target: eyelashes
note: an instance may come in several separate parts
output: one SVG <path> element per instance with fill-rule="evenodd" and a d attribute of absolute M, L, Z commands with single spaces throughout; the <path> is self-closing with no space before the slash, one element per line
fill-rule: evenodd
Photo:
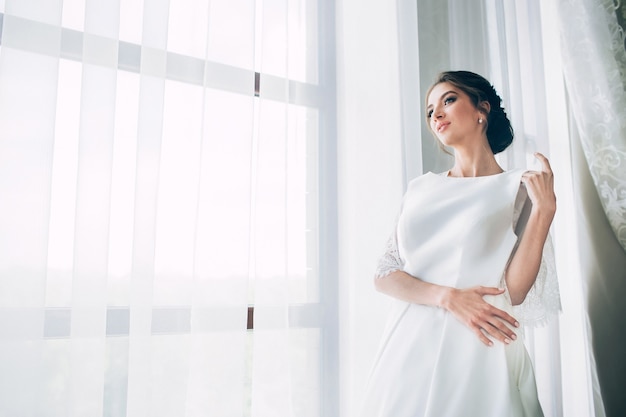
<path fill-rule="evenodd" d="M 454 103 L 457 99 L 458 98 L 454 95 L 449 95 L 444 98 L 443 101 L 444 106 Z M 433 109 L 429 109 L 426 115 L 429 120 L 432 117 Z"/>

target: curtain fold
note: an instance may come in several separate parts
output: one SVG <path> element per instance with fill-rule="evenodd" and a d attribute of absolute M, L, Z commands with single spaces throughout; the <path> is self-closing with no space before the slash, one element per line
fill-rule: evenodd
<path fill-rule="evenodd" d="M 62 365 L 69 361 L 69 345 L 65 343 L 52 345 L 44 343 L 46 316 L 43 307 L 47 296 L 46 285 L 48 254 L 51 185 L 50 176 L 53 169 L 55 110 L 61 38 L 61 30 L 51 25 L 59 25 L 60 12 L 51 4 L 36 10 L 20 2 L 9 2 L 4 6 L 13 12 L 12 17 L 5 16 L 2 27 L 3 37 L 10 46 L 3 49 L 0 59 L 0 192 L 3 201 L 0 205 L 0 321 L 0 356 L 11 360 L 4 360 L 0 377 L 0 413 L 10 415 L 43 415 L 49 406 L 59 410 L 53 415 L 60 416 L 66 414 L 67 408 L 57 397 L 57 388 L 46 382 L 59 375 L 68 374 L 68 369 Z M 28 38 L 22 37 L 20 23 L 35 18 L 43 20 L 47 25 L 31 32 Z M 40 402 L 32 401 L 32 394 L 42 398 Z"/>
<path fill-rule="evenodd" d="M 542 15 L 539 2 L 494 2 L 488 1 L 483 3 L 485 18 L 489 28 L 484 36 L 489 62 L 489 67 L 486 74 L 502 97 L 504 106 L 515 130 L 515 139 L 509 148 L 496 157 L 505 169 L 524 168 L 531 170 L 540 169 L 540 165 L 534 156 L 534 152 L 541 152 L 553 161 L 558 157 L 552 149 L 548 127 L 548 112 L 549 100 L 545 85 L 547 64 L 544 60 L 545 38 L 551 36 L 534 26 L 541 21 Z M 560 339 L 562 316 L 551 316 L 543 326 L 529 326 L 523 330 L 527 349 L 534 365 L 539 398 L 546 416 L 563 416 L 563 402 L 568 400 L 563 395 L 563 379 L 561 371 L 563 356 L 561 351 L 563 344 Z M 551 233 L 554 244 L 558 246 L 561 240 L 552 227 Z M 562 270 L 557 259 L 557 274 L 562 287 Z M 561 290 L 561 298 L 568 297 L 568 293 Z"/>

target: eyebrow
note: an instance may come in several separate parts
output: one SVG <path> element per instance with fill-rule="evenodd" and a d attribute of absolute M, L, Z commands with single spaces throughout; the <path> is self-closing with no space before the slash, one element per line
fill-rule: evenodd
<path fill-rule="evenodd" d="M 450 90 L 445 92 L 440 96 L 440 100 L 444 98 L 447 94 L 452 93 L 457 93 L 457 92 L 453 90 Z M 427 110 L 433 107 L 433 104 L 429 104 L 427 107 Z"/>

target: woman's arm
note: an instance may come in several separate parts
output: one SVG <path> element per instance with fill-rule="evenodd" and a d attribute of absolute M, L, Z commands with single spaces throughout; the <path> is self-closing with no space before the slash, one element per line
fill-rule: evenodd
<path fill-rule="evenodd" d="M 485 301 L 483 295 L 498 295 L 503 293 L 503 289 L 488 287 L 476 287 L 464 289 L 458 289 L 425 282 L 402 271 L 396 271 L 375 279 L 375 286 L 377 290 L 392 297 L 411 303 L 443 308 L 447 310 L 474 332 L 482 342 L 489 346 L 494 344 L 487 336 L 488 335 L 504 343 L 508 343 L 516 338 L 515 333 L 504 323 L 507 322 L 516 327 L 520 326 L 518 322 L 506 312 L 495 307 Z"/>
<path fill-rule="evenodd" d="M 517 305 L 522 303 L 535 281 L 540 267 L 544 244 L 547 238 L 550 226 L 556 210 L 556 199 L 553 184 L 553 174 L 548 160 L 540 153 L 534 154 L 542 162 L 542 171 L 529 171 L 523 174 L 522 181 L 526 187 L 532 206 L 528 221 L 516 251 L 507 269 L 505 278 L 512 304 Z"/>

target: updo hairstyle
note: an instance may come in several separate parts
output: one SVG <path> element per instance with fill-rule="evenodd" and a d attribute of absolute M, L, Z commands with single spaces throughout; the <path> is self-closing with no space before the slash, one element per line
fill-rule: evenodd
<path fill-rule="evenodd" d="M 483 112 L 486 116 L 486 135 L 490 146 L 493 153 L 496 154 L 506 149 L 512 142 L 514 136 L 514 132 L 510 122 L 501 104 L 502 100 L 490 82 L 480 75 L 467 71 L 447 71 L 439 74 L 435 82 L 429 90 L 425 100 L 427 100 L 434 86 L 446 82 L 458 88 L 468 95 L 475 107 Z M 490 111 L 482 103 L 486 100 L 490 105 Z"/>

